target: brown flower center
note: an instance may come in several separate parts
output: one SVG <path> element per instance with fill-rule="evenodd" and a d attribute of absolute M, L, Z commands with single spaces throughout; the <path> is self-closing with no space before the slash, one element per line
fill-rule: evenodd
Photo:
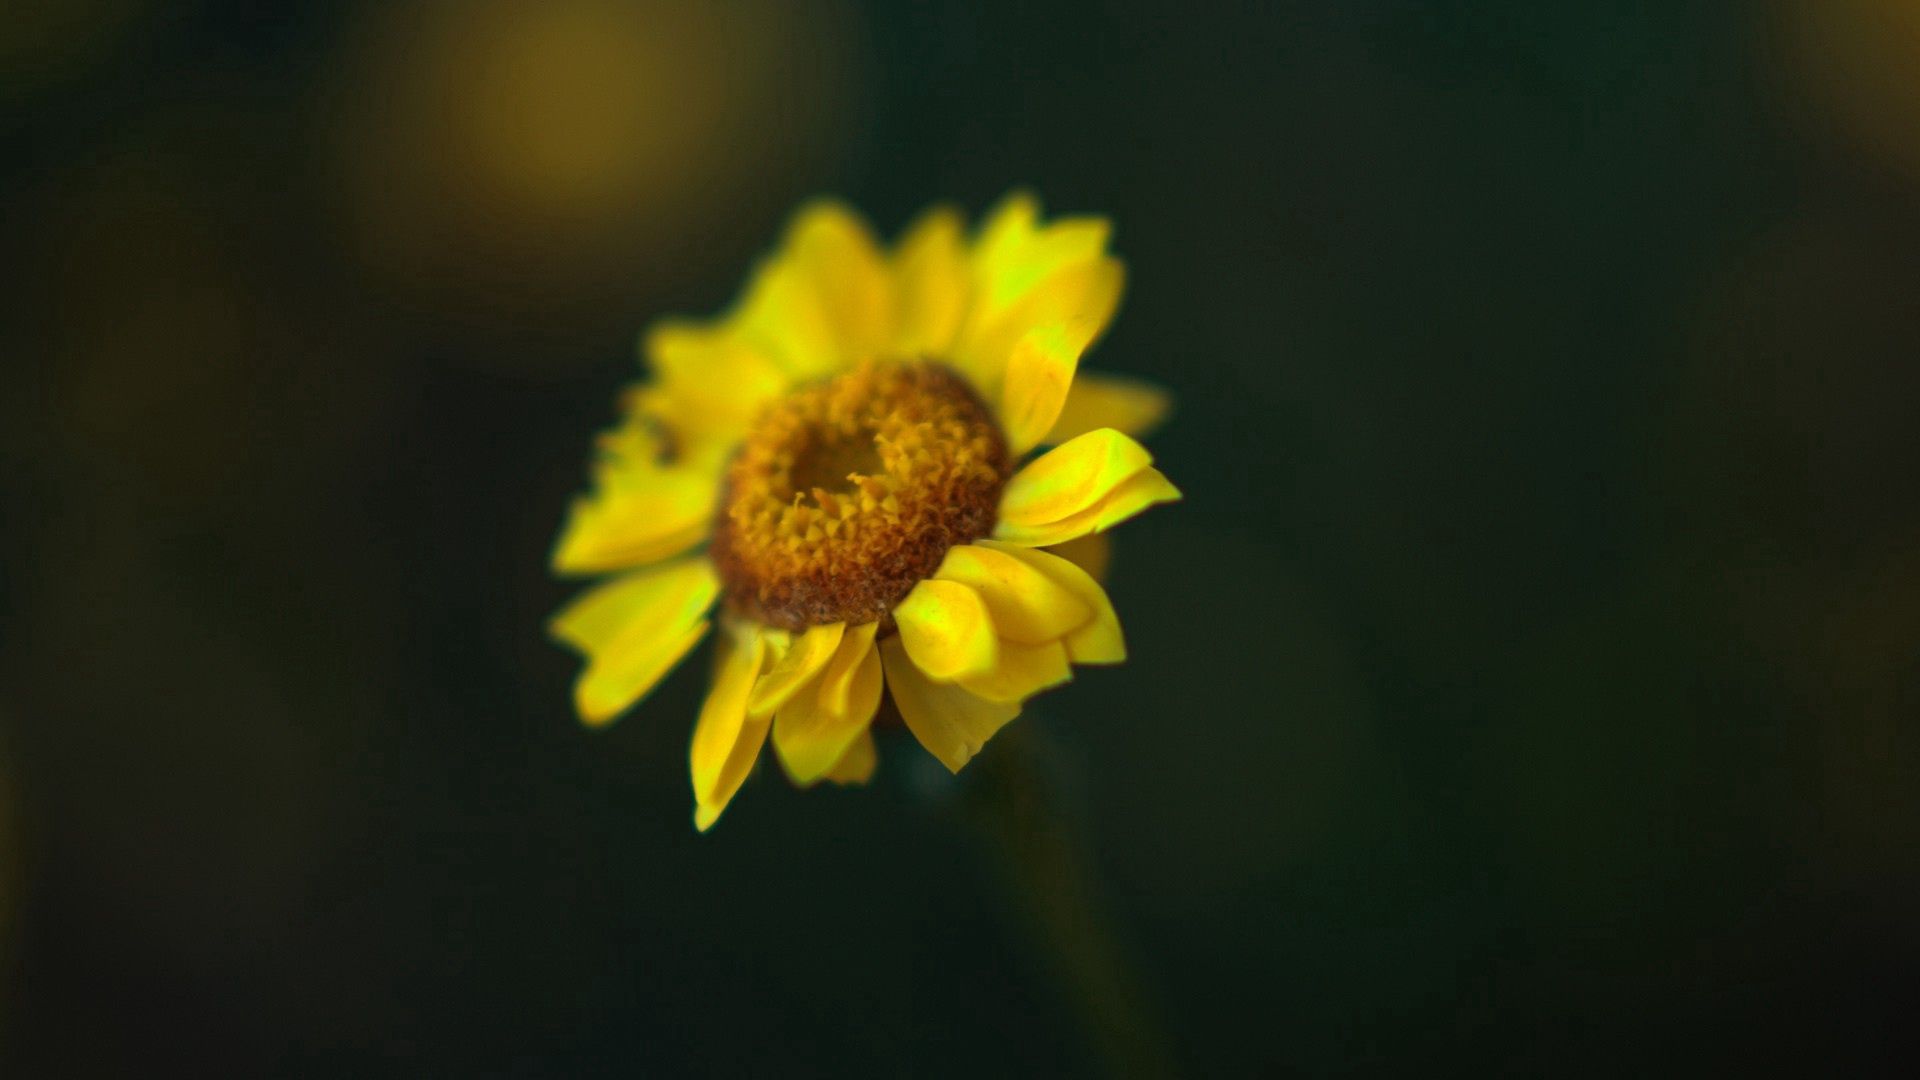
<path fill-rule="evenodd" d="M 950 547 L 986 536 L 993 528 L 998 500 L 1012 465 L 1003 435 L 985 407 L 957 373 L 932 362 L 874 363 L 794 392 L 771 406 L 757 421 L 728 470 L 723 508 L 711 547 L 731 609 L 744 616 L 788 631 L 831 622 L 890 622 L 889 612 L 919 581 L 932 575 Z"/>

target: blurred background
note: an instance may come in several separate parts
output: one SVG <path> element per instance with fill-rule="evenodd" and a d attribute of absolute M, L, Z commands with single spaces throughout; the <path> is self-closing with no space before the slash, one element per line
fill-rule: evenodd
<path fill-rule="evenodd" d="M 0 349 L 0 1075 L 402 1076 L 1099 1074 L 1085 1031 L 925 758 L 896 740 L 872 790 L 798 794 L 765 769 L 710 836 L 693 833 L 684 752 L 706 673 L 694 662 L 614 729 L 586 733 L 568 711 L 575 662 L 541 628 L 572 588 L 545 573 L 546 552 L 651 319 L 721 309 L 800 199 L 839 193 L 890 234 L 936 198 L 979 211 L 1013 185 L 1033 185 L 1056 211 L 1110 214 L 1131 296 L 1092 364 L 1168 385 L 1180 407 L 1153 447 L 1189 499 L 1123 530 L 1112 581 L 1135 655 L 1034 710 L 1115 927 L 1190 1074 L 1621 1073 L 1808 1062 L 1836 1071 L 1908 1057 L 1920 934 L 1920 367 L 1920 6 L 1904 0 L 1587 3 L 1288 0 L 1175 13 L 1169 5 L 663 3 L 577 0 L 262 5 L 215 0 L 70 0 L 0 8 Z"/>

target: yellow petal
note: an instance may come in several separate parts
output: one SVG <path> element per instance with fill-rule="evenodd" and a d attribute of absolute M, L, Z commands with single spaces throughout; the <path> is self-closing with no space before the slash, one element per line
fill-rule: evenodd
<path fill-rule="evenodd" d="M 696 803 L 695 824 L 703 832 L 714 823 L 750 772 L 768 733 L 769 719 L 751 717 L 747 709 L 748 697 L 766 659 L 766 645 L 750 625 L 739 632 L 737 641 L 722 640 L 715 678 L 696 725 L 690 750 L 690 768 Z"/>
<path fill-rule="evenodd" d="M 1148 468 L 1125 481 L 1101 504 L 1094 526 L 1094 532 L 1102 532 L 1155 505 L 1179 501 L 1184 495 L 1158 469 Z"/>
<path fill-rule="evenodd" d="M 703 616 L 718 591 L 718 578 L 705 558 L 691 558 L 656 568 L 631 573 L 587 592 L 552 619 L 550 633 L 585 654 L 588 662 L 575 685 L 576 706 L 584 723 L 603 725 L 638 701 L 697 643 L 709 627 Z"/>
<path fill-rule="evenodd" d="M 929 579 L 920 581 L 893 611 L 904 647 L 927 676 L 940 682 L 990 672 L 997 663 L 998 641 L 984 601 L 977 591 L 958 582 Z"/>
<path fill-rule="evenodd" d="M 1016 190 L 1009 193 L 984 216 L 974 248 L 974 262 L 981 276 L 991 276 L 996 268 L 1009 262 L 1032 239 L 1040 213 L 1039 201 L 1030 191 Z"/>
<path fill-rule="evenodd" d="M 991 320 L 1040 283 L 1068 265 L 1093 260 L 1102 254 L 1111 231 L 1108 221 L 1092 217 L 1069 217 L 1041 225 L 1039 202 L 1030 192 L 1014 190 L 985 215 L 973 252 L 977 291 L 975 315 Z"/>
<path fill-rule="evenodd" d="M 1013 235 L 1006 244 L 983 249 L 978 263 L 982 273 L 980 306 L 988 317 L 999 314 L 1067 267 L 1100 259 L 1112 230 L 1107 220 L 1093 217 L 1060 218 L 1023 236 Z"/>
<path fill-rule="evenodd" d="M 1101 532 L 1157 504 L 1178 501 L 1183 495 L 1157 470 L 1149 467 L 1120 483 L 1105 497 L 1089 508 L 1057 521 L 1028 525 L 1003 521 L 996 526 L 993 539 L 1035 547 L 1050 547 L 1093 533 Z"/>
<path fill-rule="evenodd" d="M 778 709 L 822 670 L 834 656 L 841 642 L 847 624 L 834 623 L 811 627 L 795 638 L 785 652 L 758 681 L 751 695 L 748 711 L 759 716 L 769 714 Z"/>
<path fill-rule="evenodd" d="M 936 572 L 936 579 L 959 582 L 975 590 L 984 601 L 995 633 L 1006 642 L 1034 645 L 1055 641 L 1087 622 L 1094 612 L 1080 597 L 1023 560 L 996 549 L 968 543 L 950 548 Z"/>
<path fill-rule="evenodd" d="M 969 300 L 968 269 L 961 216 L 948 206 L 929 210 L 906 232 L 893 258 L 897 312 L 893 351 L 902 356 L 942 356 L 949 352 Z"/>
<path fill-rule="evenodd" d="M 702 467 L 675 468 L 661 463 L 665 444 L 642 418 L 636 418 L 600 437 L 601 456 L 594 466 L 594 493 L 575 501 L 550 559 L 557 574 L 595 574 L 629 568 L 675 555 L 707 537 L 720 487 L 718 471 Z"/>
<path fill-rule="evenodd" d="M 1093 610 L 1093 617 L 1064 639 L 1071 661 L 1081 664 L 1109 664 L 1123 661 L 1127 654 L 1120 623 L 1110 600 L 1102 586 L 1083 568 L 1066 559 L 1043 551 L 990 540 L 983 540 L 976 543 L 1022 560 L 1055 582 L 1072 591 Z"/>
<path fill-rule="evenodd" d="M 682 322 L 668 322 L 651 329 L 642 346 L 668 405 L 664 410 L 675 429 L 734 434 L 744 432 L 766 402 L 786 390 L 789 381 L 777 363 L 755 348 L 742 336 L 727 330 Z"/>
<path fill-rule="evenodd" d="M 1063 406 L 1051 429 L 1041 441 L 1052 444 L 1063 443 L 1098 428 L 1111 428 L 1136 438 L 1143 438 L 1157 426 L 1170 408 L 1170 399 L 1166 392 L 1145 382 L 1102 373 L 1079 372 L 1074 379 Z"/>
<path fill-rule="evenodd" d="M 1097 505 L 1125 480 L 1151 465 L 1152 458 L 1146 449 L 1132 439 L 1112 429 L 1097 429 L 1047 452 L 1023 467 L 1007 484 L 1003 492 L 999 512 L 1000 522 L 1017 526 L 1035 526 L 1064 519 Z"/>
<path fill-rule="evenodd" d="M 1062 327 L 1073 346 L 1084 353 L 1106 328 L 1118 307 L 1125 283 L 1124 267 L 1116 259 L 1104 257 L 1062 268 L 999 313 L 988 317 L 977 307 L 971 310 L 952 349 L 953 364 L 969 376 L 990 400 L 996 400 L 1003 376 L 1017 343 L 1035 329 L 1050 326 Z"/>
<path fill-rule="evenodd" d="M 959 686 L 987 701 L 1017 703 L 1040 691 L 1069 681 L 1072 677 L 1067 649 L 1058 640 L 1030 646 L 1004 640 L 1000 644 L 1000 660 L 994 671 L 983 675 L 964 678 L 958 681 Z"/>
<path fill-rule="evenodd" d="M 877 749 L 871 729 L 867 727 L 847 749 L 838 763 L 826 774 L 825 779 L 839 785 L 863 785 L 869 781 L 877 766 Z"/>
<path fill-rule="evenodd" d="M 871 651 L 879 624 L 875 622 L 847 627 L 833 658 L 822 673 L 818 686 L 821 706 L 831 712 L 845 712 L 848 708 L 849 696 L 865 656 Z"/>
<path fill-rule="evenodd" d="M 1091 533 L 1045 549 L 1049 553 L 1065 559 L 1084 570 L 1096 581 L 1106 580 L 1111 562 L 1112 539 L 1110 535 L 1103 533 Z"/>
<path fill-rule="evenodd" d="M 879 248 L 866 224 L 845 205 L 823 200 L 803 208 L 795 217 L 779 251 L 764 270 L 742 312 L 741 329 L 785 354 L 790 371 L 801 374 L 821 374 L 878 356 L 884 349 L 893 332 L 892 280 Z"/>
<path fill-rule="evenodd" d="M 892 333 L 893 300 L 891 275 L 871 230 L 858 215 L 841 203 L 824 202 L 803 210 L 793 227 L 790 242 L 794 259 L 812 275 L 849 363 L 870 358 L 884 347 Z"/>
<path fill-rule="evenodd" d="M 583 721 L 592 726 L 603 726 L 640 701 L 707 634 L 709 622 L 701 620 L 688 627 L 640 642 L 625 641 L 604 657 L 596 657 L 577 679 L 575 687 L 576 708 Z"/>
<path fill-rule="evenodd" d="M 1002 726 L 1019 714 L 1018 704 L 989 702 L 956 685 L 937 683 L 928 679 L 908 653 L 899 636 L 882 640 L 880 647 L 886 682 L 906 724 L 925 748 L 952 771 L 958 772 Z"/>
<path fill-rule="evenodd" d="M 710 562 L 703 558 L 691 558 L 626 574 L 587 590 L 553 617 L 548 625 L 551 635 L 589 657 L 605 651 L 633 630 L 654 635 L 691 624 L 702 616 L 717 592 L 719 580 Z"/>
<path fill-rule="evenodd" d="M 880 655 L 872 646 L 872 635 L 847 634 L 828 672 L 784 704 L 774 716 L 773 743 L 791 779 L 801 786 L 811 785 L 834 769 L 861 734 L 867 731 L 880 700 L 883 682 Z M 834 670 L 847 657 L 848 676 L 842 681 Z"/>
<path fill-rule="evenodd" d="M 666 480 L 650 489 L 617 499 L 586 498 L 575 501 L 552 557 L 552 570 L 563 575 L 590 575 L 644 565 L 682 552 L 706 538 L 712 517 L 713 486 L 706 481 Z"/>
<path fill-rule="evenodd" d="M 1081 353 L 1062 326 L 1047 326 L 1032 331 L 1016 345 L 1005 372 L 1002 386 L 1000 416 L 1010 449 L 1017 456 L 1036 446 L 1053 427 L 1068 397 Z"/>
<path fill-rule="evenodd" d="M 830 320 L 824 302 L 808 275 L 781 254 L 766 259 L 756 268 L 735 313 L 726 321 L 726 326 L 752 343 L 753 347 L 774 359 L 791 379 L 810 379 L 827 375 L 848 364 L 841 352 L 838 333 Z"/>

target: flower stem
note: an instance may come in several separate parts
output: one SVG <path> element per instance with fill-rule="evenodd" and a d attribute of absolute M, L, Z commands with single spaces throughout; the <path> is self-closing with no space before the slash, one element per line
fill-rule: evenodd
<path fill-rule="evenodd" d="M 974 764 L 958 810 L 984 841 L 996 873 L 1006 885 L 1035 945 L 1045 954 L 1048 967 L 1071 1002 L 1107 1072 L 1120 1077 L 1172 1077 L 1179 1074 L 1172 1049 L 1141 982 L 1117 939 L 1086 834 L 1084 813 L 1076 813 L 1059 746 L 1050 745 L 1034 716 L 1003 730 Z"/>

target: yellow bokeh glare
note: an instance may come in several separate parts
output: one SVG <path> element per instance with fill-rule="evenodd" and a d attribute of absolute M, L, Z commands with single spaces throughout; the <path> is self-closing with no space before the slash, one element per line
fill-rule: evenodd
<path fill-rule="evenodd" d="M 579 287 L 652 270 L 663 274 L 687 258 L 687 240 L 742 199 L 787 199 L 779 184 L 829 144 L 845 111 L 848 35 L 837 8 L 772 4 L 684 5 L 638 0 L 482 0 L 472 3 L 432 1 L 374 9 L 350 37 L 335 64 L 330 128 L 348 234 L 359 258 L 418 290 L 478 290 L 488 302 L 524 308 L 565 301 Z"/>
<path fill-rule="evenodd" d="M 1779 0 L 1777 23 L 1781 31 L 1780 78 L 1787 108 L 1813 129 L 1838 132 L 1844 140 L 1912 181 L 1920 182 L 1920 4 L 1910 0 Z"/>
<path fill-rule="evenodd" d="M 1722 266 L 1695 314 L 1691 363 L 1663 396 L 1660 408 L 1670 426 L 1659 448 L 1662 498 L 1682 511 L 1683 534 L 1697 549 L 1675 559 L 1727 609 L 1734 637 L 1755 651 L 1807 721 L 1809 736 L 1798 750 L 1809 770 L 1805 794 L 1822 821 L 1803 856 L 1859 876 L 1899 862 L 1920 838 L 1920 793 L 1909 780 L 1917 743 L 1908 718 L 1916 684 L 1912 645 L 1920 631 L 1920 545 L 1915 545 L 1909 501 L 1890 496 L 1913 476 L 1911 404 L 1920 385 L 1911 363 L 1911 298 L 1920 292 L 1910 233 L 1879 210 L 1834 203 L 1779 223 Z"/>

